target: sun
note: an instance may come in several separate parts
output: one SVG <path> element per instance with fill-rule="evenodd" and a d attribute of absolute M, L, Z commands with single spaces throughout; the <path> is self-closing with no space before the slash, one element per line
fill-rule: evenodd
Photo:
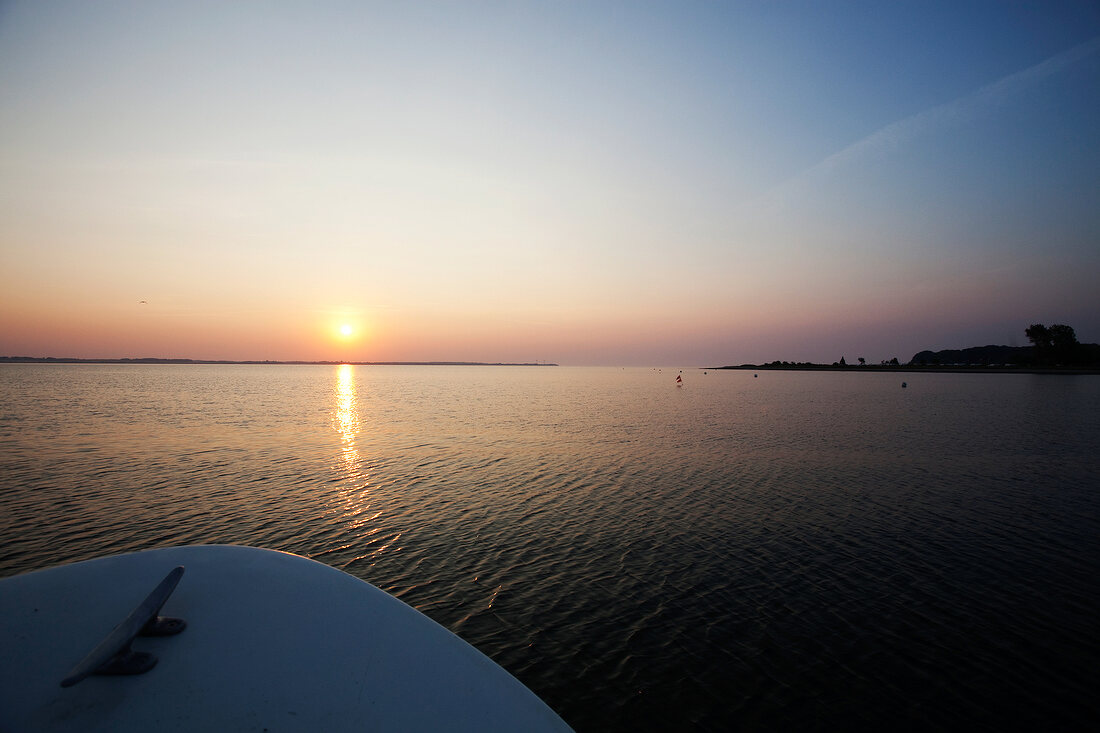
<path fill-rule="evenodd" d="M 346 313 L 338 316 L 325 325 L 326 334 L 331 343 L 340 345 L 342 347 L 350 347 L 369 339 L 371 332 L 371 324 L 353 314 Z"/>

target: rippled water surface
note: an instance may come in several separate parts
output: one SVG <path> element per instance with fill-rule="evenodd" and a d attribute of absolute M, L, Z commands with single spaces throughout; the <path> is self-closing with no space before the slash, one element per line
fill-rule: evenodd
<path fill-rule="evenodd" d="M 121 551 L 189 543 L 240 543 L 296 552 L 348 571 L 394 594 L 465 638 L 515 674 L 580 731 L 656 729 L 752 730 L 1084 728 L 1099 716 L 1100 649 L 1095 618 L 1100 602 L 1100 376 L 760 372 L 683 370 L 684 387 L 673 384 L 678 370 L 472 367 L 0 365 L 0 576 Z"/>

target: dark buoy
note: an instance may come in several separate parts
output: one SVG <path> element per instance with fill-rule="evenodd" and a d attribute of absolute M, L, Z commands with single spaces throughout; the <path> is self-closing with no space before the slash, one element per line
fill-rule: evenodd
<path fill-rule="evenodd" d="M 901 385 L 903 389 L 904 388 L 907 388 L 907 383 L 903 381 Z"/>
<path fill-rule="evenodd" d="M 754 374 L 754 378 L 756 378 L 759 376 L 756 374 Z"/>

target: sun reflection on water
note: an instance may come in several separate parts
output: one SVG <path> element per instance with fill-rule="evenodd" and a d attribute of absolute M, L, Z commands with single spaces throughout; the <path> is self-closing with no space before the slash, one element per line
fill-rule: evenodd
<path fill-rule="evenodd" d="M 374 523 L 383 512 L 379 509 L 372 509 L 372 496 L 369 467 L 365 465 L 357 442 L 362 429 L 360 398 L 355 366 L 345 364 L 337 367 L 333 394 L 332 425 L 341 438 L 341 447 L 337 469 L 343 476 L 342 487 L 338 490 L 333 509 L 338 515 L 346 533 L 355 540 L 329 551 L 337 553 L 325 561 L 345 569 L 351 565 L 377 556 L 382 553 L 399 550 L 393 545 L 401 536 L 400 532 L 393 535 L 381 534 L 381 528 Z"/>
<path fill-rule="evenodd" d="M 345 461 L 358 461 L 358 451 L 356 447 L 356 438 L 361 428 L 358 405 L 358 397 L 355 379 L 355 374 L 353 365 L 344 364 L 337 367 L 335 391 L 335 403 L 333 413 L 333 421 L 334 427 L 341 435 L 343 446 L 343 457 Z"/>
<path fill-rule="evenodd" d="M 361 456 L 357 443 L 357 439 L 362 427 L 360 416 L 359 399 L 354 366 L 345 364 L 337 367 L 332 415 L 333 427 L 341 438 L 340 464 L 346 481 L 354 489 L 363 488 L 366 478 L 362 470 Z"/>

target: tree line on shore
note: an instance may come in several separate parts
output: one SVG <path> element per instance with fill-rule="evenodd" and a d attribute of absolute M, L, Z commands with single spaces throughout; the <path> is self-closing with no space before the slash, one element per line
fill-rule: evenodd
<path fill-rule="evenodd" d="M 956 366 L 1059 369 L 1093 369 L 1100 368 L 1100 344 L 1083 344 L 1078 341 L 1074 328 L 1064 324 L 1031 324 L 1024 332 L 1032 346 L 992 345 L 934 351 L 927 350 L 916 353 L 908 363 L 901 363 L 895 356 L 869 368 L 885 368 L 907 366 L 952 367 Z M 741 367 L 807 369 L 851 368 L 847 358 L 843 356 L 831 365 L 800 362 L 775 361 L 758 365 L 745 364 Z M 868 367 L 865 357 L 857 357 L 859 367 Z"/>
<path fill-rule="evenodd" d="M 1048 327 L 1042 324 L 1033 324 L 1025 329 L 1025 334 L 1032 345 L 1019 347 L 990 345 L 959 350 L 923 351 L 915 355 L 909 364 L 916 365 L 963 365 L 994 366 L 998 365 L 1039 368 L 1094 368 L 1100 365 L 1100 344 L 1080 344 L 1073 327 L 1063 324 L 1054 324 Z"/>

